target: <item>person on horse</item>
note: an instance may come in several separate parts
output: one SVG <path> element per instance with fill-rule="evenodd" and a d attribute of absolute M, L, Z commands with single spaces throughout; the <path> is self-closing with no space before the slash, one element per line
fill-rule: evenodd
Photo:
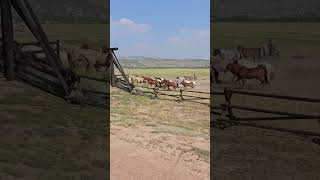
<path fill-rule="evenodd" d="M 222 59 L 222 55 L 220 50 L 219 49 L 215 49 L 213 55 L 215 57 L 216 57 L 214 61 L 213 62 L 213 66 L 214 78 L 216 83 L 220 83 L 223 81 L 219 80 L 219 74 L 224 72 L 224 69 L 221 64 Z"/>
<path fill-rule="evenodd" d="M 272 41 L 270 38 L 268 44 L 269 56 L 273 56 L 273 53 L 274 47 L 272 43 Z"/>

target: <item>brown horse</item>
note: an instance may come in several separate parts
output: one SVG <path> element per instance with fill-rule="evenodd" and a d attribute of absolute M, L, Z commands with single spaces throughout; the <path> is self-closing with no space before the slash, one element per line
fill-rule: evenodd
<path fill-rule="evenodd" d="M 148 83 L 149 85 L 153 86 L 154 84 L 155 87 L 159 87 L 160 85 L 159 81 L 156 80 L 149 77 L 143 77 L 143 81 Z"/>
<path fill-rule="evenodd" d="M 245 58 L 247 58 L 252 57 L 254 62 L 255 62 L 256 58 L 260 59 L 261 57 L 261 51 L 262 49 L 265 55 L 265 49 L 263 48 L 245 48 L 241 46 L 238 46 L 237 49 L 239 51 L 240 55 L 240 59 Z"/>
<path fill-rule="evenodd" d="M 170 86 L 171 86 L 173 90 L 176 90 L 177 86 L 177 83 L 169 80 L 163 80 L 163 83 L 166 85 L 164 86 L 168 88 L 168 90 L 170 90 Z"/>
<path fill-rule="evenodd" d="M 240 65 L 236 59 L 233 63 L 228 63 L 224 71 L 226 74 L 229 70 L 234 76 L 232 80 L 233 83 L 239 75 L 240 70 L 243 66 Z"/>
<path fill-rule="evenodd" d="M 265 66 L 263 65 L 258 65 L 258 67 L 252 68 L 247 68 L 244 66 L 242 66 L 239 70 L 237 82 L 241 80 L 242 80 L 242 86 L 244 89 L 245 83 L 245 79 L 258 79 L 260 81 L 261 85 L 268 84 L 269 84 L 268 76 L 268 72 Z"/>

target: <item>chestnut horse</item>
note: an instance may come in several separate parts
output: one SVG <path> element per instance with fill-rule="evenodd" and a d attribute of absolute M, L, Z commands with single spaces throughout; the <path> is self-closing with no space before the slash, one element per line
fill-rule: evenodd
<path fill-rule="evenodd" d="M 263 65 L 258 65 L 258 67 L 252 68 L 247 68 L 243 66 L 239 71 L 237 82 L 241 80 L 242 80 L 242 85 L 243 89 L 245 85 L 245 79 L 257 79 L 259 80 L 261 85 L 268 84 L 269 84 L 268 76 L 268 72 L 266 67 Z"/>
<path fill-rule="evenodd" d="M 239 62 L 236 61 L 232 63 L 229 63 L 226 67 L 225 72 L 226 72 L 230 71 L 234 76 L 235 77 L 231 80 L 234 81 L 235 78 L 237 78 L 236 82 L 240 82 L 238 81 L 242 80 L 243 86 L 244 88 L 245 79 L 257 79 L 261 82 L 262 86 L 264 84 L 269 84 L 268 76 L 268 72 L 266 66 L 264 65 L 258 65 L 257 67 L 253 68 L 248 68 L 237 63 Z"/>
<path fill-rule="evenodd" d="M 148 84 L 152 86 L 153 84 L 155 87 L 159 87 L 160 85 L 159 81 L 153 79 L 149 77 L 143 77 L 143 81 L 148 83 Z"/>
<path fill-rule="evenodd" d="M 166 85 L 164 86 L 168 88 L 168 90 L 170 90 L 170 86 L 174 89 L 172 90 L 176 90 L 177 86 L 177 83 L 169 80 L 163 80 L 163 83 Z"/>
<path fill-rule="evenodd" d="M 234 76 L 232 80 L 233 83 L 239 75 L 240 69 L 244 66 L 239 65 L 237 60 L 236 60 L 232 63 L 228 63 L 224 71 L 226 74 L 229 70 Z"/>
<path fill-rule="evenodd" d="M 245 59 L 249 57 L 252 57 L 254 62 L 255 62 L 256 58 L 260 59 L 261 57 L 261 51 L 262 49 L 264 53 L 262 54 L 265 54 L 265 50 L 264 47 L 260 48 L 245 48 L 241 46 L 238 46 L 237 49 L 239 51 L 240 55 L 240 59 L 245 58 Z"/>

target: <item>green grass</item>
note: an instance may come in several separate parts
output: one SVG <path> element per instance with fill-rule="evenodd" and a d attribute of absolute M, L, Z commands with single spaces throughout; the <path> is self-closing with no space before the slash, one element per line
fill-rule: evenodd
<path fill-rule="evenodd" d="M 254 47 L 257 47 L 261 41 L 265 41 L 272 38 L 276 46 L 283 52 L 287 54 L 296 50 L 306 53 L 317 53 L 320 46 L 320 41 L 317 40 L 320 38 L 320 23 L 253 23 L 216 23 L 211 25 L 212 32 L 211 30 L 213 44 L 213 48 L 233 48 L 238 45 L 242 45 Z"/>
<path fill-rule="evenodd" d="M 44 30 L 47 34 L 50 40 L 54 40 L 59 39 L 67 43 L 79 45 L 85 43 L 91 45 L 98 46 L 102 46 L 107 44 L 109 40 L 109 29 L 107 24 L 44 24 L 42 25 Z M 31 36 L 27 36 L 23 37 L 19 36 L 19 39 L 27 41 L 29 41 L 34 38 Z"/>
<path fill-rule="evenodd" d="M 166 78 L 174 79 L 178 76 L 193 76 L 194 72 L 199 79 L 209 79 L 210 75 L 210 71 L 209 69 L 201 68 L 184 68 L 156 69 L 131 69 L 125 68 L 124 71 L 128 74 L 137 74 L 149 76 L 154 76 Z"/>
<path fill-rule="evenodd" d="M 20 84 L 18 87 L 8 85 L 6 87 L 13 90 L 2 94 L 0 106 L 1 137 L 0 140 L 1 145 L 0 150 L 0 163 L 2 167 L 0 173 L 4 173 L 13 176 L 21 176 L 25 177 L 26 175 L 36 171 L 35 175 L 40 175 L 36 172 L 41 172 L 45 173 L 49 170 L 57 173 L 66 172 L 75 175 L 79 175 L 81 170 L 97 170 L 102 169 L 107 167 L 96 167 L 96 162 L 97 156 L 101 156 L 105 151 L 104 147 L 106 134 L 106 110 L 101 108 L 85 107 L 81 109 L 78 105 L 72 105 L 59 98 L 47 94 L 40 91 L 25 87 Z M 27 166 L 28 170 L 21 169 L 22 166 Z M 95 153 L 91 153 L 93 148 Z"/>

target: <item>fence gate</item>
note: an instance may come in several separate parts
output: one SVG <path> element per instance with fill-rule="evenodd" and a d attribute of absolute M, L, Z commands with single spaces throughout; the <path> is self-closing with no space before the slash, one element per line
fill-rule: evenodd
<path fill-rule="evenodd" d="M 3 66 L 4 77 L 9 81 L 18 79 L 53 94 L 64 98 L 68 97 L 72 87 L 77 78 L 75 74 L 71 71 L 63 68 L 59 56 L 59 52 L 58 47 L 53 47 L 52 45 L 57 43 L 51 43 L 48 39 L 29 3 L 28 0 L 0 0 L 1 8 L 1 14 L 2 50 L 1 63 Z M 14 9 L 24 22 L 38 42 L 30 43 L 19 43 L 14 41 L 12 17 L 12 9 Z M 22 48 L 29 45 L 39 46 L 40 50 L 31 52 L 26 52 Z M 45 55 L 42 57 L 38 57 L 39 52 Z"/>

